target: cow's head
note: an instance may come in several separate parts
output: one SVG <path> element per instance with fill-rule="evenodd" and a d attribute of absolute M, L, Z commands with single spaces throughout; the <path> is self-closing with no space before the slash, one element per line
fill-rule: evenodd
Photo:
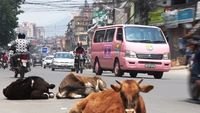
<path fill-rule="evenodd" d="M 136 113 L 138 105 L 138 101 L 141 100 L 138 98 L 141 98 L 139 94 L 140 92 L 144 92 L 146 93 L 153 89 L 153 86 L 151 85 L 143 85 L 139 84 L 144 80 L 142 79 L 138 81 L 132 80 L 127 80 L 120 82 L 116 80 L 116 82 L 119 84 L 115 85 L 111 85 L 111 88 L 115 90 L 117 92 L 119 92 L 123 103 L 124 109 L 125 107 L 125 112 L 128 113 Z"/>

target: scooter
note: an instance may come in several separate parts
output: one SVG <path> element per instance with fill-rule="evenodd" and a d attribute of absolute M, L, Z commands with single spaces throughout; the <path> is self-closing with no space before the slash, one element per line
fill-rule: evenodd
<path fill-rule="evenodd" d="M 15 66 L 13 72 L 14 70 L 15 74 L 14 77 L 17 78 L 18 74 L 20 74 L 20 78 L 24 78 L 25 73 L 29 72 L 30 71 L 31 71 L 30 66 L 29 55 L 27 53 L 24 53 L 17 55 L 16 58 L 17 56 L 16 67 Z"/>
<path fill-rule="evenodd" d="M 199 50 L 195 53 L 192 63 L 191 68 L 189 68 L 190 73 L 189 78 L 189 91 L 190 95 L 193 100 L 199 100 L 200 98 L 200 50 Z"/>

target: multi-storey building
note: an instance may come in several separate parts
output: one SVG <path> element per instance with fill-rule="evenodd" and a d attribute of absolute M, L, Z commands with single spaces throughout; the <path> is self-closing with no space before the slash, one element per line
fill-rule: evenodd
<path fill-rule="evenodd" d="M 88 32 L 87 34 L 88 27 L 91 23 L 92 8 L 89 5 L 87 1 L 88 0 L 85 0 L 85 4 L 81 11 L 79 15 L 73 17 L 73 18 L 68 24 L 68 28 L 66 34 L 66 38 L 68 41 L 69 42 L 65 44 L 68 44 L 67 48 L 71 50 L 73 50 L 76 46 L 78 42 L 82 42 L 82 44 L 86 49 L 89 45 L 89 43 Z"/>
<path fill-rule="evenodd" d="M 44 27 L 37 27 L 36 24 L 27 22 L 23 22 L 23 23 L 19 25 L 17 29 L 17 33 L 24 33 L 28 39 L 44 39 L 45 35 L 45 32 Z"/>

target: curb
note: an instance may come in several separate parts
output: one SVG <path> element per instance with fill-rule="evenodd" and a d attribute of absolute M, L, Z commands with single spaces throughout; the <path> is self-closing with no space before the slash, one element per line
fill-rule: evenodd
<path fill-rule="evenodd" d="M 170 70 L 176 70 L 187 69 L 189 67 L 185 66 L 175 66 L 170 68 L 172 69 Z"/>

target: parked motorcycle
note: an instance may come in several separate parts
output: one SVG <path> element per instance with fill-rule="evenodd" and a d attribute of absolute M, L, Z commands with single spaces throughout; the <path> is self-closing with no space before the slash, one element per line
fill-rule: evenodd
<path fill-rule="evenodd" d="M 82 54 L 77 54 L 76 52 L 75 57 L 74 67 L 77 74 L 78 73 L 79 73 L 80 70 L 80 73 L 83 73 L 84 65 L 84 55 Z"/>
<path fill-rule="evenodd" d="M 190 73 L 189 78 L 189 91 L 191 98 L 195 100 L 199 100 L 200 96 L 200 69 L 199 71 L 200 67 L 200 50 L 197 50 L 195 54 L 192 62 L 193 62 L 191 66 L 191 68 L 189 68 Z"/>
<path fill-rule="evenodd" d="M 16 58 L 16 67 L 13 67 L 14 70 L 13 70 L 15 73 L 14 77 L 17 78 L 18 74 L 20 74 L 20 78 L 24 78 L 25 73 L 29 72 L 30 71 L 31 71 L 30 66 L 29 55 L 27 53 L 23 53 L 15 56 Z"/>

